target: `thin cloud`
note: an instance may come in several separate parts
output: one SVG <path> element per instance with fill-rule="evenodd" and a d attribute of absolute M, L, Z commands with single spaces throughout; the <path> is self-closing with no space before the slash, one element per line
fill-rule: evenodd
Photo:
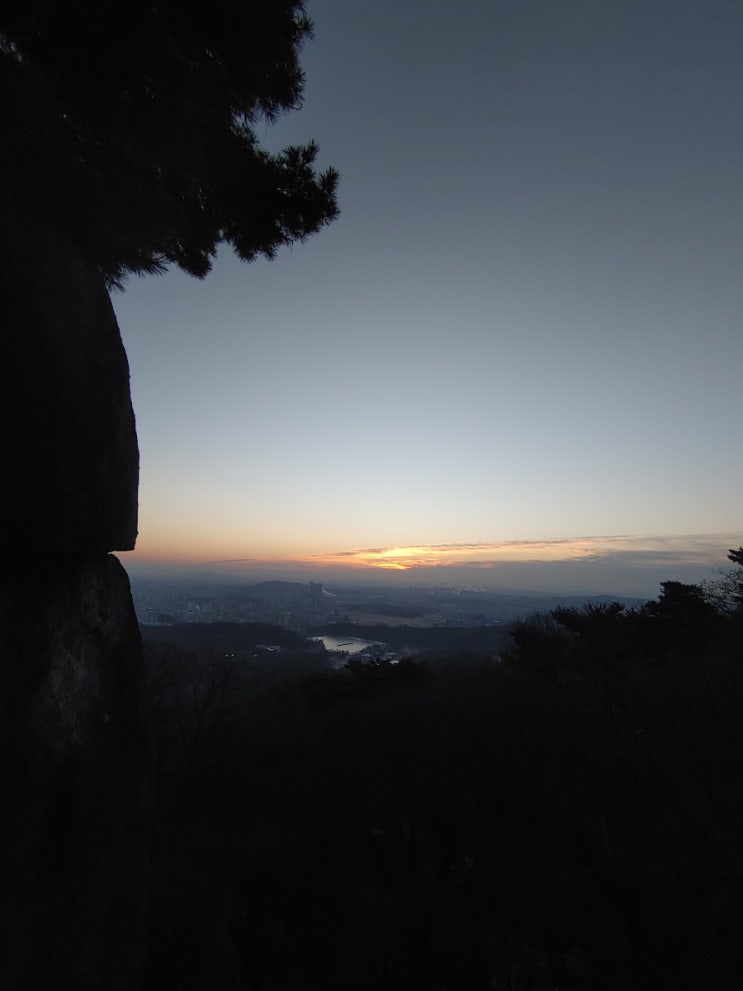
<path fill-rule="evenodd" d="M 614 535 L 545 540 L 447 543 L 441 544 L 358 548 L 323 554 L 314 554 L 301 560 L 323 566 L 350 565 L 362 568 L 388 570 L 413 570 L 417 568 L 445 568 L 455 566 L 483 569 L 496 568 L 503 564 L 577 562 L 598 564 L 609 563 L 629 567 L 714 563 L 719 560 L 726 547 L 737 546 L 740 535 L 709 535 L 659 536 Z"/>

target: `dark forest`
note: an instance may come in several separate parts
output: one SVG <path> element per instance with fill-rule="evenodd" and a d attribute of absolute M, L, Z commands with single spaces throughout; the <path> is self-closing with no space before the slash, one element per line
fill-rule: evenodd
<path fill-rule="evenodd" d="M 711 589 L 665 582 L 659 599 L 633 611 L 613 604 L 554 610 L 516 625 L 509 648 L 498 658 L 468 652 L 442 659 L 362 664 L 352 660 L 340 671 L 323 671 L 301 658 L 244 660 L 152 643 L 146 646 L 151 717 L 156 745 L 158 801 L 148 979 L 150 988 L 316 989 L 340 988 L 522 989 L 733 988 L 743 963 L 738 933 L 743 913 L 739 840 L 743 819 L 740 754 L 743 747 L 740 582 L 739 569 Z"/>

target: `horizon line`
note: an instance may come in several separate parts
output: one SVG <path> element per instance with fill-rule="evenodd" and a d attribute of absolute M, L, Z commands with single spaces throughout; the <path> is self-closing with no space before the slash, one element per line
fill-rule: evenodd
<path fill-rule="evenodd" d="M 622 534 L 542 539 L 512 539 L 496 541 L 471 541 L 382 545 L 349 548 L 331 552 L 317 552 L 270 556 L 209 557 L 137 550 L 121 552 L 132 563 L 201 567 L 252 567 L 257 569 L 282 567 L 335 569 L 342 568 L 361 571 L 415 571 L 421 569 L 445 569 L 456 567 L 483 570 L 497 569 L 503 565 L 577 563 L 621 563 L 627 566 L 661 566 L 665 563 L 688 564 L 723 563 L 729 550 L 743 543 L 743 532 L 718 532 L 712 533 L 662 534 Z"/>

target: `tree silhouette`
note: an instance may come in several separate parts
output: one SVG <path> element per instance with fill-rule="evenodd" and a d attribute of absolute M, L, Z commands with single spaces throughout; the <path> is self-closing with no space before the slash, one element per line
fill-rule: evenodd
<path fill-rule="evenodd" d="M 661 593 L 656 601 L 648 602 L 641 611 L 643 633 L 648 649 L 659 660 L 667 660 L 684 656 L 700 656 L 716 631 L 718 624 L 717 611 L 707 599 L 701 586 L 674 581 L 661 582 Z"/>
<path fill-rule="evenodd" d="M 336 170 L 315 171 L 315 142 L 270 154 L 259 146 L 254 127 L 300 105 L 304 81 L 298 58 L 301 45 L 313 30 L 302 0 L 225 0 L 209 7 L 171 0 L 123 5 L 113 0 L 81 0 L 62 4 L 47 0 L 6 0 L 0 13 L 0 87 L 3 93 L 0 127 L 2 193 L 32 204 L 45 221 L 67 229 L 94 260 L 109 285 L 120 285 L 127 273 L 160 273 L 171 262 L 198 278 L 208 274 L 218 245 L 227 241 L 244 261 L 261 254 L 271 258 L 280 246 L 301 241 L 337 216 Z"/>
<path fill-rule="evenodd" d="M 740 615 L 743 610 L 743 548 L 729 550 L 727 555 L 728 559 L 736 567 L 723 571 L 721 570 L 718 578 L 703 582 L 702 586 L 705 597 L 720 613 L 727 615 Z"/>

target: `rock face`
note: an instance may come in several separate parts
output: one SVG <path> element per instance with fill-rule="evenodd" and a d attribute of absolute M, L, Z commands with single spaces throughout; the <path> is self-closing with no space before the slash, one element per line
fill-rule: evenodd
<path fill-rule="evenodd" d="M 0 374 L 1 487 L 0 602 L 0 986 L 5 991 L 130 989 L 141 986 L 145 957 L 145 914 L 148 879 L 149 751 L 145 718 L 141 644 L 126 573 L 108 550 L 133 548 L 137 529 L 138 456 L 126 358 L 108 295 L 96 268 L 62 233 L 47 230 L 13 200 L 0 196 L 0 299 L 4 335 Z"/>
<path fill-rule="evenodd" d="M 3 328 L 3 354 L 0 363 L 0 422 L 4 484 L 0 490 L 0 519 L 3 525 L 2 554 L 105 551 L 133 549 L 137 532 L 138 450 L 130 396 L 128 364 L 109 296 L 94 265 L 61 233 L 36 225 L 32 211 L 23 210 L 13 197 L 3 213 L 0 240 L 0 310 Z"/>
<path fill-rule="evenodd" d="M 72 555 L 4 562 L 0 582 L 0 759 L 3 787 L 3 811 L 0 828 L 3 869 L 0 977 L 1 988 L 132 988 L 138 985 L 143 960 L 147 858 L 147 737 L 143 706 L 141 645 L 126 573 L 112 555 Z"/>

